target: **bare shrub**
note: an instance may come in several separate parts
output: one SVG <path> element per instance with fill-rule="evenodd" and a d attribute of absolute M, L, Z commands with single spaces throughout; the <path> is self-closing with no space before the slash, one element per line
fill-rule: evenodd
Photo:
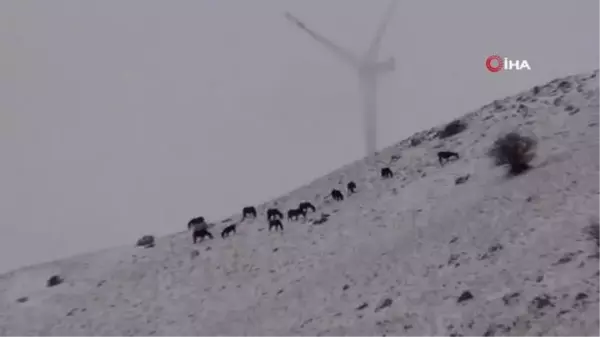
<path fill-rule="evenodd" d="M 438 133 L 438 137 L 442 139 L 450 137 L 460 133 L 466 130 L 467 126 L 466 124 L 459 120 L 454 120 L 445 126 L 443 130 L 442 130 Z"/>
<path fill-rule="evenodd" d="M 412 138 L 410 141 L 411 146 L 414 147 L 415 147 L 421 144 L 422 140 L 420 137 L 415 137 L 417 138 Z"/>
<path fill-rule="evenodd" d="M 488 154 L 494 161 L 495 165 L 500 166 L 509 165 L 509 175 L 518 175 L 526 171 L 532 167 L 529 164 L 535 155 L 535 150 L 537 142 L 534 138 L 522 135 L 517 132 L 512 132 L 498 138 L 494 143 Z"/>
<path fill-rule="evenodd" d="M 154 236 L 150 235 L 146 235 L 142 237 L 136 242 L 136 246 L 147 248 L 149 248 L 154 247 L 155 243 L 155 239 Z"/>
<path fill-rule="evenodd" d="M 584 229 L 584 233 L 588 236 L 590 240 L 594 241 L 597 247 L 600 247 L 600 227 L 597 219 L 592 219 L 590 224 Z"/>

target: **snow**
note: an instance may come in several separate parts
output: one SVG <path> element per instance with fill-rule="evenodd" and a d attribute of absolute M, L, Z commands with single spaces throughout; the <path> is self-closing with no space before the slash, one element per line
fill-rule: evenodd
<path fill-rule="evenodd" d="M 414 148 L 408 139 L 377 154 L 378 167 L 368 167 L 366 160 L 357 161 L 265 205 L 258 205 L 259 218 L 239 223 L 237 234 L 223 240 L 216 234 L 230 222 L 220 221 L 212 231 L 216 238 L 193 245 L 190 234 L 185 231 L 157 239 L 154 248 L 120 247 L 26 268 L 0 276 L 0 335 L 461 335 L 598 335 L 599 323 L 598 290 L 598 246 L 584 234 L 584 228 L 598 221 L 599 189 L 598 69 L 590 73 L 574 75 L 542 85 L 537 96 L 530 90 L 498 101 L 464 116 L 468 129 L 442 141 L 434 136 L 441 126 L 412 135 L 424 140 Z M 485 153 L 499 134 L 516 128 L 537 137 L 539 144 L 533 169 L 520 177 L 506 178 L 504 168 L 494 167 Z M 295 206 L 302 200 L 311 200 L 318 208 L 306 222 L 284 222 L 285 232 L 268 232 L 264 213 L 275 201 L 283 211 Z M 359 192 L 338 203 L 324 198 L 333 187 L 345 191 L 346 182 L 355 180 Z M 458 152 L 461 158 L 440 168 L 436 155 L 441 149 Z M 378 169 L 390 162 L 396 177 L 382 181 Z M 46 287 L 46 280 L 57 273 L 66 281 L 55 287 Z M 310 223 L 326 212 L 330 219 L 321 225 Z M 467 290 L 474 298 L 460 303 L 456 301 Z M 455 185 L 456 177 L 470 174 L 466 183 Z M 571 84 L 568 89 L 558 86 L 563 80 Z M 240 213 L 231 217 L 239 222 Z"/>

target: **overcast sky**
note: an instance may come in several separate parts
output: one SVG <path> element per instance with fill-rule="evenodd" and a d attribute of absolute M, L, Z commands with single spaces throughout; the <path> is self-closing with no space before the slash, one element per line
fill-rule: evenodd
<path fill-rule="evenodd" d="M 1 0 L 0 13 L 0 271 L 116 245 L 131 244 L 142 234 L 162 235 L 182 230 L 191 217 L 201 215 L 215 221 L 242 208 L 278 196 L 363 155 L 363 141 L 356 75 L 307 35 L 285 20 L 282 14 L 288 9 L 315 30 L 357 53 L 366 49 L 389 1 L 385 0 L 213 0 L 47 1 Z M 597 68 L 599 51 L 598 0 L 558 1 L 547 0 L 494 2 L 474 0 L 434 1 L 414 0 L 400 2 L 383 42 L 380 58 L 396 57 L 396 71 L 380 81 L 379 148 L 401 140 L 415 132 L 443 123 L 492 101 L 555 78 Z M 483 64 L 491 53 L 530 62 L 531 72 L 488 73 Z"/>

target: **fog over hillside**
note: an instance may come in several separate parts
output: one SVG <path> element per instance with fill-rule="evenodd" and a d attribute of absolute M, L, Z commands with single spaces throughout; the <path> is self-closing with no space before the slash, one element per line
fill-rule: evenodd
<path fill-rule="evenodd" d="M 127 1 L 1 0 L 0 7 L 0 155 L 2 166 L 0 170 L 0 272 L 130 243 L 146 232 L 160 237 L 177 231 L 193 216 L 203 215 L 212 220 L 226 217 L 247 205 L 270 201 L 365 155 L 365 128 L 379 151 L 419 132 L 450 121 L 489 102 L 569 74 L 581 73 L 599 67 L 599 1 L 595 0 L 511 0 L 494 6 L 478 0 L 428 1 L 399 1 L 382 39 L 377 61 L 395 60 L 395 69 L 379 78 L 377 96 L 377 118 L 364 120 L 357 72 L 287 20 L 284 13 L 292 13 L 308 27 L 358 56 L 367 51 L 392 0 L 312 0 L 192 1 L 132 0 Z M 528 60 L 533 70 L 490 73 L 485 69 L 485 58 L 494 53 L 516 60 Z"/>
<path fill-rule="evenodd" d="M 599 107 L 598 70 L 559 78 L 493 101 L 458 118 L 462 129 L 448 133 L 445 124 L 415 134 L 379 152 L 372 166 L 365 160 L 355 161 L 283 196 L 257 206 L 257 217 L 242 220 L 239 213 L 218 221 L 209 229 L 215 237 L 195 244 L 182 223 L 181 232 L 156 238 L 147 248 L 129 245 L 24 268 L 0 276 L 0 335 L 438 335 L 599 335 L 598 277 Z M 507 167 L 495 165 L 488 152 L 499 137 L 513 130 L 538 142 L 530 169 L 519 175 L 507 175 Z M 265 211 L 273 206 L 285 213 L 304 200 L 312 202 L 317 210 L 295 220 L 283 219 L 283 231 L 269 231 Z M 459 157 L 440 163 L 437 153 L 443 151 L 455 152 Z M 222 229 L 236 223 L 238 231 L 225 238 L 218 237 Z M 337 202 L 329 196 L 333 188 L 341 191 L 345 199 Z M 350 195 L 345 188 L 350 181 L 356 182 L 356 193 Z M 383 179 L 380 169 L 388 167 L 394 176 Z"/>

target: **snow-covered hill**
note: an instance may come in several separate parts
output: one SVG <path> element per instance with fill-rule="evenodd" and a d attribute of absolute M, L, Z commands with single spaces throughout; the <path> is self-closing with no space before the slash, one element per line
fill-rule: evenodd
<path fill-rule="evenodd" d="M 590 73 L 570 76 L 497 101 L 461 118 L 469 127 L 460 134 L 442 140 L 436 136 L 441 127 L 419 133 L 377 154 L 377 168 L 359 160 L 265 205 L 258 205 L 259 218 L 239 223 L 237 234 L 223 240 L 217 234 L 229 222 L 239 222 L 240 214 L 216 224 L 215 239 L 193 245 L 189 233 L 183 232 L 157 239 L 153 248 L 122 247 L 29 267 L 0 276 L 0 335 L 376 335 L 597 335 L 599 327 L 598 286 L 598 246 L 586 229 L 598 224 L 599 186 L 599 108 L 598 69 Z M 533 169 L 520 177 L 506 178 L 504 168 L 493 166 L 486 153 L 499 134 L 516 128 L 537 137 L 539 144 Z M 264 211 L 276 202 L 283 211 L 306 199 L 318 206 L 307 222 L 284 222 L 285 232 L 268 232 Z M 345 184 L 351 180 L 357 182 L 359 192 L 338 203 L 323 197 L 336 187 L 345 192 Z M 460 159 L 441 167 L 435 154 L 442 149 L 460 153 Z M 378 175 L 381 167 L 390 165 L 396 177 L 384 180 Z M 47 279 L 58 274 L 65 282 L 48 288 Z M 456 178 L 469 174 L 467 181 L 456 185 Z M 324 214 L 330 215 L 325 223 L 314 222 Z"/>

